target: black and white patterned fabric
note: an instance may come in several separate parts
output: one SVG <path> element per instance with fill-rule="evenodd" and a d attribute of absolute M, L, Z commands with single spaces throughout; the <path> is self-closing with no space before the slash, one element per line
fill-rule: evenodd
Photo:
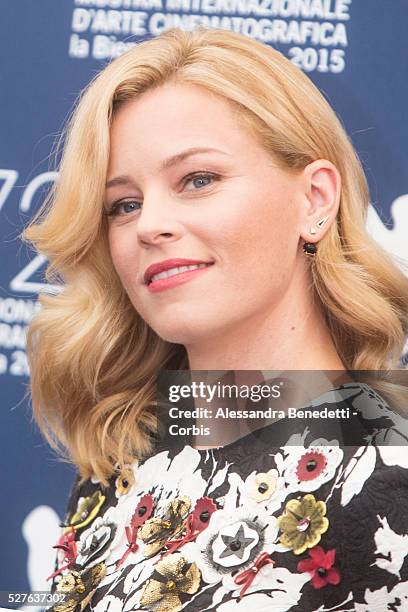
<path fill-rule="evenodd" d="M 342 612 L 408 612 L 408 471 L 407 420 L 390 411 L 380 396 L 365 383 L 347 383 L 320 396 L 313 404 L 314 409 L 345 407 L 351 408 L 362 444 L 349 444 L 345 427 L 338 422 L 329 434 L 320 421 L 296 420 L 296 428 L 284 418 L 223 447 L 200 451 L 187 444 L 159 445 L 149 458 L 126 467 L 104 490 L 94 478 L 72 489 L 58 556 L 53 588 L 66 595 L 66 601 L 54 606 L 56 612 L 87 610 L 102 612 L 149 610 L 160 612 Z"/>

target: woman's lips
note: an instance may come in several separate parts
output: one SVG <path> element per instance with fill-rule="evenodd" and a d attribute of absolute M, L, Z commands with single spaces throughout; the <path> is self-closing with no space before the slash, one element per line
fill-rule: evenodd
<path fill-rule="evenodd" d="M 153 293 L 161 291 L 187 282 L 195 276 L 208 270 L 213 264 L 212 263 L 204 267 L 198 268 L 191 270 L 184 271 L 171 276 L 153 281 L 148 284 L 147 287 L 148 290 Z"/>

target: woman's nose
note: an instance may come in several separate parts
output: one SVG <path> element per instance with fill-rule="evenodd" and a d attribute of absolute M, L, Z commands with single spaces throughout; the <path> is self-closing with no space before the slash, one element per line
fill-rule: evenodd
<path fill-rule="evenodd" d="M 170 196 L 161 194 L 157 194 L 144 198 L 140 214 L 137 223 L 137 235 L 139 243 L 145 247 L 159 244 L 163 242 L 171 242 L 179 239 L 183 233 L 181 221 L 177 220 L 175 207 L 172 203 Z"/>

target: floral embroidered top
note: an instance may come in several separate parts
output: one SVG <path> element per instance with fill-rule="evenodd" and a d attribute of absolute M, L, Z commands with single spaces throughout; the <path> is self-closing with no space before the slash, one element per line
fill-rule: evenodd
<path fill-rule="evenodd" d="M 349 445 L 345 429 L 338 420 L 329 435 L 321 420 L 295 420 L 297 430 L 285 418 L 223 447 L 200 451 L 184 443 L 159 448 L 146 460 L 124 467 L 106 490 L 94 479 L 73 487 L 53 576 L 53 590 L 63 594 L 66 600 L 53 606 L 55 612 L 90 610 L 105 612 L 144 610 L 159 612 L 271 612 L 399 612 L 408 611 L 408 421 L 393 412 L 370 386 L 352 381 L 322 395 L 312 403 L 314 409 L 347 407 L 352 410 L 361 436 L 361 444 Z"/>

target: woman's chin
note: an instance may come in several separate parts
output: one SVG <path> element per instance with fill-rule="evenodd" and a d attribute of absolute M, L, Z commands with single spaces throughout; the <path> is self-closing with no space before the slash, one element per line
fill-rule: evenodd
<path fill-rule="evenodd" d="M 194 344 L 198 342 L 202 342 L 209 338 L 216 333 L 213 327 L 209 325 L 210 320 L 203 321 L 201 324 L 197 319 L 191 320 L 185 318 L 178 322 L 173 320 L 166 323 L 161 322 L 156 324 L 152 323 L 149 324 L 159 337 L 168 342 L 185 345 L 185 346 Z"/>

